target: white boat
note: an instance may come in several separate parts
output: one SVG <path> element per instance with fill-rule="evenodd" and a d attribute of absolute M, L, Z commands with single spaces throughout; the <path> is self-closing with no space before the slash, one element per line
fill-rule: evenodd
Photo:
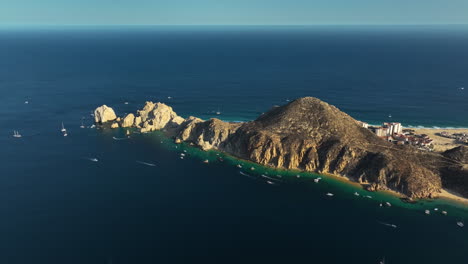
<path fill-rule="evenodd" d="M 434 211 L 438 211 L 438 208 L 434 208 Z"/>
<path fill-rule="evenodd" d="M 314 181 L 315 183 L 319 183 L 319 181 L 323 178 L 319 177 L 317 178 L 315 178 Z"/>
<path fill-rule="evenodd" d="M 26 100 L 24 103 L 25 104 L 29 104 L 29 101 Z"/>
<path fill-rule="evenodd" d="M 356 192 L 353 194 L 356 196 L 360 196 L 360 194 Z"/>
<path fill-rule="evenodd" d="M 457 224 L 459 227 L 464 227 L 464 223 L 462 221 L 458 221 Z"/>
<path fill-rule="evenodd" d="M 94 124 L 89 127 L 91 128 L 95 128 L 96 126 Z"/>
<path fill-rule="evenodd" d="M 89 158 L 87 159 L 94 162 L 98 162 L 98 159 L 96 158 Z"/>
<path fill-rule="evenodd" d="M 444 215 L 447 215 L 447 211 L 442 211 L 443 216 Z"/>
<path fill-rule="evenodd" d="M 300 175 L 296 175 L 296 178 L 300 178 L 301 176 Z"/>
<path fill-rule="evenodd" d="M 384 203 L 389 207 L 391 207 L 391 203 L 387 202 Z"/>
<path fill-rule="evenodd" d="M 64 126 L 63 121 L 62 124 L 61 132 L 66 132 L 66 128 Z"/>
<path fill-rule="evenodd" d="M 183 153 L 181 153 L 180 156 L 184 157 L 186 155 Z"/>
<path fill-rule="evenodd" d="M 372 196 L 368 195 L 364 197 L 371 199 L 372 199 Z"/>
<path fill-rule="evenodd" d="M 66 137 L 68 136 L 67 132 L 64 132 L 63 136 Z"/>
<path fill-rule="evenodd" d="M 430 215 L 430 210 L 425 210 L 425 214 L 427 215 Z"/>
<path fill-rule="evenodd" d="M 130 104 L 128 102 L 124 102 L 125 106 L 126 105 Z"/>
<path fill-rule="evenodd" d="M 242 167 L 239 163 L 237 166 L 238 168 L 242 168 Z"/>
<path fill-rule="evenodd" d="M 274 185 L 275 183 L 271 181 L 267 181 L 268 184 Z"/>
<path fill-rule="evenodd" d="M 15 130 L 14 133 L 13 137 L 17 138 L 21 138 L 22 137 L 20 133 L 19 135 L 19 132 Z"/>
<path fill-rule="evenodd" d="M 332 193 L 327 193 L 326 195 L 331 197 L 335 195 Z"/>
<path fill-rule="evenodd" d="M 83 119 L 82 117 L 80 128 L 85 128 L 83 121 Z"/>
<path fill-rule="evenodd" d="M 385 264 L 385 257 L 378 263 L 381 264 Z"/>

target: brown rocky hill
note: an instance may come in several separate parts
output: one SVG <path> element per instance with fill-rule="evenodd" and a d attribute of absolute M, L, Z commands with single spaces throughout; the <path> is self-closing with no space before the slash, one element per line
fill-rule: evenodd
<path fill-rule="evenodd" d="M 448 153 L 442 154 L 423 152 L 409 146 L 396 146 L 379 138 L 367 129 L 363 128 L 354 119 L 337 108 L 313 97 L 306 97 L 295 100 L 286 105 L 274 108 L 253 121 L 244 123 L 230 123 L 215 119 L 204 121 L 195 117 L 181 118 L 168 106 L 158 103 L 147 102 L 143 110 L 138 111 L 139 116 L 124 118 L 134 120 L 133 126 L 139 128 L 144 132 L 161 129 L 174 138 L 176 143 L 186 142 L 195 144 L 205 150 L 217 149 L 237 157 L 275 168 L 292 169 L 343 176 L 364 184 L 369 190 L 393 190 L 414 198 L 436 197 L 443 186 L 452 187 L 454 182 L 462 182 L 466 183 L 456 190 L 465 195 L 467 187 L 465 170 L 458 157 L 463 155 L 457 152 L 453 154 Z M 459 178 L 449 177 L 453 172 L 458 172 Z"/>

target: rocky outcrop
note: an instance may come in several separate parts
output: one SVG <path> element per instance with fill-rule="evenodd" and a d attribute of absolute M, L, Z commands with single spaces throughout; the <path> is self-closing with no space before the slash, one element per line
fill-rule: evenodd
<path fill-rule="evenodd" d="M 106 122 L 115 120 L 117 117 L 113 109 L 105 105 L 103 105 L 95 109 L 94 114 L 96 124 L 97 123 L 101 123 L 101 124 Z"/>
<path fill-rule="evenodd" d="M 133 113 L 131 113 L 127 115 L 123 120 L 121 126 L 124 127 L 124 128 L 133 126 L 135 121 L 135 117 Z"/>
<path fill-rule="evenodd" d="M 190 117 L 181 125 L 178 133 L 175 137 L 176 142 L 189 142 L 195 144 L 204 150 L 208 150 L 213 148 L 218 149 L 223 149 L 222 144 L 224 144 L 229 137 L 242 125 L 238 123 L 228 123 L 214 118 L 207 121 L 203 121 L 197 118 Z"/>
<path fill-rule="evenodd" d="M 140 122 L 139 126 L 141 126 L 141 132 L 147 132 L 169 128 L 175 128 L 183 123 L 184 119 L 176 114 L 171 107 L 161 103 L 146 102 L 144 108 L 138 112 L 140 118 L 142 119 L 137 120 Z"/>
<path fill-rule="evenodd" d="M 286 105 L 274 108 L 253 121 L 244 123 L 228 123 L 215 118 L 205 121 L 195 117 L 184 119 L 176 114 L 171 107 L 161 103 L 147 102 L 144 107 L 133 120 L 133 126 L 144 132 L 159 130 L 163 130 L 170 136 L 174 137 L 176 143 L 186 142 L 198 146 L 204 150 L 217 149 L 237 157 L 275 168 L 293 169 L 328 174 L 341 175 L 364 185 L 370 190 L 393 190 L 414 198 L 436 197 L 443 187 L 452 186 L 454 182 L 462 183 L 464 192 L 456 190 L 468 196 L 468 176 L 463 163 L 466 159 L 466 148 L 442 154 L 423 152 L 409 146 L 396 146 L 379 138 L 367 129 L 363 128 L 354 119 L 337 108 L 316 98 L 308 97 L 298 99 Z M 450 177 L 455 171 L 458 178 Z M 126 124 L 132 123 L 131 116 Z"/>

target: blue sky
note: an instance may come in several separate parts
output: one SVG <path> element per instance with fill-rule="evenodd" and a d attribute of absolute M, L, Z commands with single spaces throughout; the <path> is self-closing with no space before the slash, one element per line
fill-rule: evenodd
<path fill-rule="evenodd" d="M 50 24 L 61 25 L 71 24 L 112 25 L 156 24 L 171 25 L 237 25 L 320 24 L 468 24 L 468 0 L 0 0 L 0 24 L 7 25 L 23 24 L 30 25 Z"/>

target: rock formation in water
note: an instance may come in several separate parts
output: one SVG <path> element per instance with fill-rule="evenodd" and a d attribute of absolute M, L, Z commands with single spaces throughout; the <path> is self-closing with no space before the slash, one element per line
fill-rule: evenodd
<path fill-rule="evenodd" d="M 95 122 L 97 123 L 101 123 L 101 124 L 106 122 L 115 120 L 117 117 L 113 109 L 105 105 L 102 106 L 97 108 L 96 109 L 94 112 Z"/>
<path fill-rule="evenodd" d="M 135 117 L 133 113 L 128 114 L 125 118 L 124 117 L 121 125 L 121 126 L 125 128 L 127 127 L 131 127 L 133 126 L 135 121 Z"/>
<path fill-rule="evenodd" d="M 456 190 L 467 197 L 468 178 L 466 164 L 466 150 L 462 149 L 442 154 L 423 152 L 409 146 L 397 146 L 381 139 L 367 129 L 363 128 L 351 117 L 335 107 L 315 98 L 307 97 L 298 99 L 286 105 L 274 108 L 253 121 L 242 123 L 229 123 L 213 118 L 206 121 L 193 117 L 185 119 L 179 116 L 166 104 L 148 102 L 136 117 L 123 118 L 127 126 L 133 118 L 133 126 L 144 132 L 163 130 L 178 143 L 184 142 L 191 143 L 205 150 L 216 149 L 240 158 L 276 168 L 292 169 L 343 176 L 363 184 L 370 190 L 393 190 L 413 198 L 436 197 L 443 186 L 452 188 L 457 181 L 463 185 Z"/>

